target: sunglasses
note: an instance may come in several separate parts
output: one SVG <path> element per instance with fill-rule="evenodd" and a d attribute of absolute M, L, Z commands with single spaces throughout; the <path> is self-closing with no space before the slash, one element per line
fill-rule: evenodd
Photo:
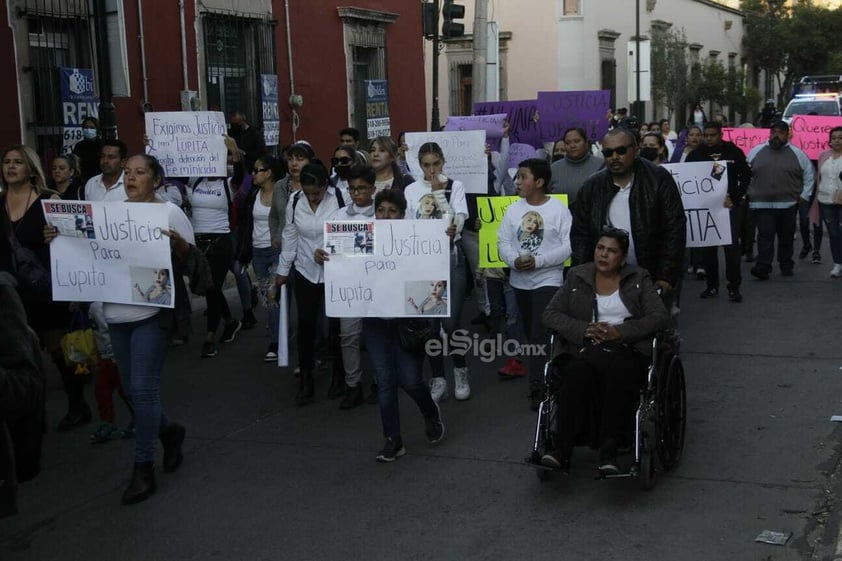
<path fill-rule="evenodd" d="M 255 168 L 252 170 L 253 174 L 257 174 L 263 172 L 269 171 L 271 169 L 269 168 Z"/>
<path fill-rule="evenodd" d="M 622 156 L 626 154 L 628 150 L 634 146 L 633 143 L 625 146 L 621 146 L 613 149 L 611 148 L 603 148 L 602 153 L 604 157 L 609 158 L 613 156 L 616 151 L 616 155 Z"/>
<path fill-rule="evenodd" d="M 352 159 L 348 157 L 335 158 L 335 157 L 331 159 L 331 165 L 334 166 L 347 166 L 351 164 L 352 163 Z"/>

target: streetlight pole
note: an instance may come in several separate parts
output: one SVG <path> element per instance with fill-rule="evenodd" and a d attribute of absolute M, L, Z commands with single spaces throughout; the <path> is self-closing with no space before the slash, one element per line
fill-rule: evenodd
<path fill-rule="evenodd" d="M 439 46 L 440 42 L 439 29 L 440 0 L 434 0 L 435 10 L 434 24 L 433 29 L 434 31 L 432 43 L 433 54 L 432 59 L 432 97 L 431 120 L 430 131 L 437 131 L 441 129 L 439 110 Z"/>
<path fill-rule="evenodd" d="M 641 70 L 640 61 L 641 57 L 640 34 L 640 0 L 636 0 L 635 27 L 635 65 L 636 79 L 635 102 L 635 109 L 633 113 L 641 121 L 643 120 L 643 116 L 638 114 L 641 110 L 640 92 L 641 86 Z"/>

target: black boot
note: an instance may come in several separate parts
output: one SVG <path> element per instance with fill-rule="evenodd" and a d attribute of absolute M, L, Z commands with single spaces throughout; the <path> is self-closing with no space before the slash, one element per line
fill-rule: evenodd
<path fill-rule="evenodd" d="M 345 393 L 346 387 L 344 379 L 344 372 L 340 372 L 334 371 L 333 374 L 331 384 L 328 391 L 327 398 L 333 400 L 343 396 Z"/>
<path fill-rule="evenodd" d="M 139 503 L 151 496 L 156 491 L 153 462 L 135 463 L 130 483 L 128 487 L 124 492 L 122 498 L 122 504 L 126 505 Z"/>
<path fill-rule="evenodd" d="M 295 398 L 296 404 L 300 406 L 306 405 L 312 403 L 314 400 L 314 383 L 312 371 L 307 371 L 301 370 L 301 377 L 299 381 L 299 388 Z"/>
<path fill-rule="evenodd" d="M 68 412 L 59 422 L 56 427 L 56 432 L 64 432 L 88 423 L 92 420 L 92 414 L 88 405 L 83 401 L 68 403 Z"/>
<path fill-rule="evenodd" d="M 163 447 L 163 468 L 165 472 L 170 473 L 176 471 L 183 461 L 182 445 L 184 441 L 186 433 L 185 427 L 175 422 L 171 422 L 165 428 L 160 429 L 159 438 Z"/>

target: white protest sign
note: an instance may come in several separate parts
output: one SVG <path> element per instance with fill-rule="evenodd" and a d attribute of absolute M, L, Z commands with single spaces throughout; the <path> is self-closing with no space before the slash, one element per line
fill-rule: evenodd
<path fill-rule="evenodd" d="M 446 234 L 447 224 L 446 220 L 378 220 L 373 222 L 374 253 L 340 254 L 330 255 L 324 266 L 326 314 L 330 317 L 449 317 L 450 303 L 448 288 L 450 276 L 450 240 Z M 326 225 L 340 225 L 349 223 L 330 221 Z"/>
<path fill-rule="evenodd" d="M 128 203 L 45 200 L 42 204 L 47 223 L 58 228 L 59 234 L 50 245 L 53 300 L 87 302 L 96 301 L 173 308 L 174 304 L 173 278 L 169 239 L 161 231 L 169 229 L 167 205 L 152 203 Z"/>
<path fill-rule="evenodd" d="M 223 139 L 227 132 L 224 116 L 221 112 L 150 112 L 145 114 L 145 128 L 149 143 L 148 153 L 158 159 L 168 177 L 226 177 L 227 150 Z"/>
<path fill-rule="evenodd" d="M 471 131 L 411 132 L 406 134 L 405 141 L 408 147 L 407 161 L 410 167 L 410 174 L 419 179 L 424 177 L 418 158 L 419 149 L 424 143 L 435 142 L 441 147 L 445 160 L 443 173 L 450 178 L 461 181 L 464 185 L 466 193 L 488 194 L 488 162 L 485 153 L 486 132 L 481 129 Z"/>
<path fill-rule="evenodd" d="M 727 245 L 732 244 L 729 210 L 723 206 L 728 187 L 727 162 L 708 162 L 668 164 L 662 166 L 670 172 L 679 189 L 687 219 L 687 247 L 701 247 Z"/>

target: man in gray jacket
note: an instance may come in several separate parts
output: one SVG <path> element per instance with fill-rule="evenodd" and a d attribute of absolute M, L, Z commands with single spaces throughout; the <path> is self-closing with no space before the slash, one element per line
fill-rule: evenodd
<path fill-rule="evenodd" d="M 765 144 L 756 146 L 750 151 L 747 160 L 752 170 L 753 178 L 748 191 L 753 220 L 757 228 L 758 253 L 756 263 L 749 272 L 760 280 L 767 280 L 772 270 L 772 263 L 775 253 L 775 236 L 778 240 L 777 255 L 782 276 L 793 276 L 793 245 L 799 204 L 809 204 L 814 185 L 814 173 L 812 164 L 804 152 L 789 143 L 789 125 L 779 120 L 770 128 L 770 140 Z"/>

